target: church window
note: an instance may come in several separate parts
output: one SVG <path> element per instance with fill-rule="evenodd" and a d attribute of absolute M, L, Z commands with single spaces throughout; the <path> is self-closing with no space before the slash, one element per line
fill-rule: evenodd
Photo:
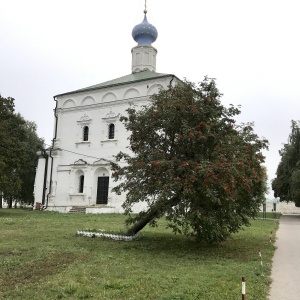
<path fill-rule="evenodd" d="M 79 191 L 78 189 L 79 193 L 83 193 L 84 185 L 84 175 L 81 175 L 79 178 Z"/>
<path fill-rule="evenodd" d="M 89 135 L 89 127 L 88 126 L 84 126 L 83 129 L 83 141 L 88 141 Z"/>
<path fill-rule="evenodd" d="M 114 139 L 115 135 L 115 125 L 113 124 L 109 124 L 108 129 L 108 138 L 110 139 Z"/>

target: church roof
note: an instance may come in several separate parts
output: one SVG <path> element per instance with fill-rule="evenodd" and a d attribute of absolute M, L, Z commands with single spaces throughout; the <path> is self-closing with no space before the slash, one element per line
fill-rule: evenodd
<path fill-rule="evenodd" d="M 65 93 L 56 95 L 55 97 L 60 96 L 77 93 L 93 90 L 101 89 L 111 87 L 128 84 L 153 79 L 167 77 L 177 77 L 171 74 L 158 73 L 150 71 L 143 71 L 135 73 L 134 73 L 124 76 L 108 81 L 98 84 L 94 85 L 84 88 Z"/>

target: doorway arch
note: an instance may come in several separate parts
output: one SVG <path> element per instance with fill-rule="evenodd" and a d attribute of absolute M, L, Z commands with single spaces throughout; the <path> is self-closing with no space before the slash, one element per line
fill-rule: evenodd
<path fill-rule="evenodd" d="M 109 192 L 109 172 L 106 168 L 102 167 L 100 167 L 95 171 L 94 178 L 94 185 L 96 188 L 95 199 L 96 197 L 96 204 L 100 204 L 104 205 L 108 204 Z"/>

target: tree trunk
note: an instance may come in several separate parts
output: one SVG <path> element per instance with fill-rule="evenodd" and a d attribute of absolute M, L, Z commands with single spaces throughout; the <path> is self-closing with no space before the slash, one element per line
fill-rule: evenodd
<path fill-rule="evenodd" d="M 126 235 L 132 236 L 133 235 L 134 235 L 144 228 L 150 221 L 159 216 L 159 210 L 154 208 L 149 210 L 145 217 L 138 221 L 127 231 Z"/>
<path fill-rule="evenodd" d="M 11 210 L 13 201 L 12 197 L 9 197 L 8 202 L 8 208 L 10 208 Z"/>
<path fill-rule="evenodd" d="M 0 192 L 0 209 L 4 208 L 3 207 L 2 203 L 3 199 L 2 192 Z"/>
<path fill-rule="evenodd" d="M 175 197 L 164 203 L 161 203 L 156 205 L 149 209 L 145 216 L 141 219 L 136 222 L 132 227 L 128 229 L 126 235 L 132 236 L 136 234 L 146 226 L 149 222 L 158 217 L 162 215 L 165 211 L 166 207 L 172 207 L 178 203 L 180 199 L 180 197 L 179 196 L 175 196 Z"/>

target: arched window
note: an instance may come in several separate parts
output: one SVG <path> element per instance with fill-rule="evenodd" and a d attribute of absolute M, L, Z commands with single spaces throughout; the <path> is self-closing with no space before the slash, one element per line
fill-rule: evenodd
<path fill-rule="evenodd" d="M 84 175 L 80 175 L 82 176 L 79 176 L 79 187 L 78 191 L 79 193 L 83 193 L 84 185 Z"/>
<path fill-rule="evenodd" d="M 114 139 L 115 135 L 115 125 L 113 124 L 109 124 L 108 131 L 108 138 L 110 139 Z"/>
<path fill-rule="evenodd" d="M 83 129 L 83 141 L 88 141 L 89 135 L 89 127 L 88 126 L 84 126 Z"/>

